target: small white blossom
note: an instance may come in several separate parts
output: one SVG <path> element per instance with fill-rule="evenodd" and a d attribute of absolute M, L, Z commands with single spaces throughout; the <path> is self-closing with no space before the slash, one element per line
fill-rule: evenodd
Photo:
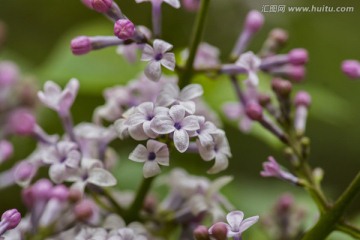
<path fill-rule="evenodd" d="M 144 162 L 143 172 L 145 179 L 156 175 L 160 173 L 160 169 L 159 165 L 169 166 L 169 151 L 167 145 L 163 143 L 153 140 L 148 140 L 146 147 L 140 144 L 136 147 L 134 151 L 130 154 L 129 159 L 138 162 Z"/>
<path fill-rule="evenodd" d="M 235 64 L 240 67 L 244 68 L 247 71 L 248 75 L 248 80 L 251 85 L 256 86 L 258 85 L 259 81 L 259 79 L 257 75 L 257 71 L 258 71 L 261 64 L 261 60 L 252 52 L 247 52 L 243 54 L 239 57 L 239 58 Z"/>
<path fill-rule="evenodd" d="M 157 81 L 160 79 L 162 71 L 161 70 L 161 65 L 168 69 L 172 71 L 175 69 L 175 57 L 174 53 L 167 52 L 173 48 L 172 45 L 162 40 L 156 39 L 153 44 L 153 47 L 147 44 L 145 45 L 141 59 L 143 61 L 147 61 L 149 62 L 145 70 L 145 74 L 150 80 Z"/>

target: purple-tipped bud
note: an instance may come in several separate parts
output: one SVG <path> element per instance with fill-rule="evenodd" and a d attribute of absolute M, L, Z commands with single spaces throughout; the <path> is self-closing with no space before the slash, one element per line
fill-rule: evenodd
<path fill-rule="evenodd" d="M 276 78 L 271 81 L 272 88 L 277 95 L 285 97 L 290 95 L 289 94 L 291 93 L 292 89 L 292 85 L 289 81 L 278 78 Z"/>
<path fill-rule="evenodd" d="M 276 43 L 281 45 L 285 44 L 288 40 L 288 34 L 285 30 L 278 28 L 273 29 L 270 33 L 270 36 Z"/>
<path fill-rule="evenodd" d="M 68 197 L 70 202 L 74 203 L 79 202 L 82 198 L 82 192 L 81 192 L 77 189 L 70 188 L 69 192 L 69 196 Z"/>
<path fill-rule="evenodd" d="M 21 196 L 24 203 L 28 209 L 31 209 L 34 203 L 34 199 L 32 191 L 32 188 L 30 187 L 26 188 L 24 188 L 21 193 Z"/>
<path fill-rule="evenodd" d="M 91 9 L 93 9 L 92 5 L 91 1 L 92 3 L 92 0 L 81 0 L 82 3 L 86 6 Z"/>
<path fill-rule="evenodd" d="M 210 238 L 208 231 L 208 228 L 204 226 L 199 226 L 197 227 L 196 227 L 193 233 L 196 240 L 209 240 Z"/>
<path fill-rule="evenodd" d="M 187 11 L 194 12 L 198 10 L 200 6 L 200 0 L 183 0 L 182 3 L 182 4 Z"/>
<path fill-rule="evenodd" d="M 17 66 L 13 63 L 9 61 L 4 61 L 0 62 L 0 87 L 8 87 L 14 85 L 19 78 L 19 70 Z"/>
<path fill-rule="evenodd" d="M 74 207 L 74 211 L 75 215 L 78 220 L 85 221 L 91 218 L 94 213 L 93 203 L 91 201 L 87 200 L 83 200 Z"/>
<path fill-rule="evenodd" d="M 98 12 L 102 13 L 106 13 L 109 9 L 110 11 L 111 5 L 112 7 L 113 0 L 91 0 L 91 4 L 93 9 Z"/>
<path fill-rule="evenodd" d="M 258 97 L 259 104 L 263 107 L 267 106 L 271 101 L 271 99 L 269 95 L 265 94 L 259 94 Z"/>
<path fill-rule="evenodd" d="M 285 194 L 281 196 L 276 205 L 276 209 L 278 213 L 278 214 L 282 214 L 286 213 L 290 210 L 294 203 L 294 199 L 292 195 L 290 194 Z"/>
<path fill-rule="evenodd" d="M 307 50 L 300 48 L 296 49 L 294 49 L 290 51 L 288 55 L 289 61 L 291 64 L 296 65 L 302 65 L 306 63 L 307 63 L 308 59 L 308 54 Z"/>
<path fill-rule="evenodd" d="M 14 175 L 16 176 L 14 176 L 17 182 L 21 183 L 22 182 L 28 182 L 34 175 L 36 171 L 36 170 L 33 164 L 32 164 L 28 162 L 24 161 L 20 163 L 17 166 Z"/>
<path fill-rule="evenodd" d="M 36 126 L 36 122 L 35 118 L 28 110 L 24 109 L 20 109 L 13 112 L 12 112 L 8 120 L 9 131 L 10 129 L 11 133 L 13 133 L 21 135 L 29 135 L 33 133 Z"/>
<path fill-rule="evenodd" d="M 311 103 L 311 97 L 308 93 L 304 91 L 299 91 L 301 92 L 298 92 L 295 98 L 295 104 L 296 106 L 300 106 L 300 105 L 302 106 L 309 107 L 309 106 Z"/>
<path fill-rule="evenodd" d="M 69 196 L 69 192 L 68 188 L 64 185 L 56 185 L 51 191 L 51 198 L 55 198 L 59 200 L 60 201 L 65 201 L 67 200 Z"/>
<path fill-rule="evenodd" d="M 259 11 L 253 10 L 254 11 L 250 11 L 247 15 L 245 24 L 245 28 L 250 31 L 254 33 L 255 32 L 259 31 L 260 29 L 263 25 L 264 21 L 264 17 Z"/>
<path fill-rule="evenodd" d="M 302 82 L 304 79 L 306 71 L 305 70 L 304 66 L 300 66 L 302 65 L 298 66 L 293 66 L 288 69 L 288 77 L 292 80 L 296 82 Z"/>
<path fill-rule="evenodd" d="M 86 54 L 92 50 L 92 46 L 90 38 L 86 36 L 81 36 L 74 38 L 71 42 L 71 49 L 73 54 L 76 55 L 81 55 Z"/>
<path fill-rule="evenodd" d="M 51 192 L 53 187 L 53 184 L 47 179 L 39 179 L 32 187 L 32 191 L 34 198 L 38 199 L 42 199 L 46 200 L 47 199 L 51 196 Z"/>
<path fill-rule="evenodd" d="M 130 20 L 126 19 L 120 19 L 116 21 L 114 25 L 114 34 L 120 39 L 125 40 L 129 39 L 133 37 L 135 33 L 135 27 L 133 23 Z"/>
<path fill-rule="evenodd" d="M 259 121 L 262 120 L 263 116 L 263 111 L 262 106 L 255 102 L 251 102 L 246 105 L 246 113 L 249 118 L 255 121 Z"/>
<path fill-rule="evenodd" d="M 209 232 L 213 238 L 215 238 L 217 240 L 226 240 L 227 238 L 227 230 L 228 232 L 227 226 L 223 223 L 219 222 L 219 223 L 214 224 L 212 228 L 211 227 L 211 232 L 209 229 Z"/>
<path fill-rule="evenodd" d="M 18 211 L 17 209 L 10 209 L 12 210 L 8 210 L 2 214 L 1 221 L 1 225 L 6 224 L 6 230 L 14 229 L 20 222 L 21 220 L 21 215 Z"/>
<path fill-rule="evenodd" d="M 10 158 L 13 153 L 13 146 L 10 142 L 5 140 L 1 140 L 0 143 L 0 163 Z"/>
<path fill-rule="evenodd" d="M 349 78 L 354 79 L 360 78 L 360 62 L 356 60 L 346 60 L 342 62 L 342 69 L 343 73 L 349 77 Z"/>

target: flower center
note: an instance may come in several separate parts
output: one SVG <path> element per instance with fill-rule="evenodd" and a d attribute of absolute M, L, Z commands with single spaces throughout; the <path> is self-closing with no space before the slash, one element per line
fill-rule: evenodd
<path fill-rule="evenodd" d="M 181 124 L 177 122 L 177 123 L 174 124 L 174 127 L 178 130 L 180 130 L 182 128 Z"/>
<path fill-rule="evenodd" d="M 155 160 L 156 158 L 156 154 L 154 152 L 150 152 L 148 155 L 148 160 L 151 161 Z"/>
<path fill-rule="evenodd" d="M 159 53 L 155 55 L 155 60 L 158 61 L 162 60 L 163 56 L 163 54 L 161 53 Z"/>
<path fill-rule="evenodd" d="M 155 117 L 152 115 L 148 115 L 146 119 L 149 121 L 150 121 Z"/>

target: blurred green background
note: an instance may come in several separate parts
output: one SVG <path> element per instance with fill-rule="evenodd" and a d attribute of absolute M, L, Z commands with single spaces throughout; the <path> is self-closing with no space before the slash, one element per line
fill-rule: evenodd
<path fill-rule="evenodd" d="M 255 52 L 260 48 L 269 31 L 276 26 L 288 30 L 290 37 L 289 43 L 283 51 L 287 52 L 290 48 L 301 47 L 308 49 L 310 56 L 306 81 L 298 87 L 310 91 L 313 97 L 313 102 L 307 134 L 312 140 L 311 165 L 321 166 L 325 172 L 324 186 L 329 195 L 334 198 L 339 195 L 360 169 L 360 111 L 360 83 L 348 80 L 340 71 L 341 61 L 349 58 L 360 59 L 360 0 L 336 1 L 310 0 L 212 0 L 211 7 L 204 36 L 204 40 L 222 49 L 222 58 L 226 59 L 241 29 L 245 15 L 251 9 L 261 10 L 264 5 L 311 6 L 354 6 L 354 13 L 265 13 L 266 21 L 264 28 L 256 37 L 250 47 Z M 123 83 L 137 76 L 138 72 L 144 68 L 142 64 L 130 65 L 117 55 L 114 48 L 96 52 L 80 57 L 72 56 L 69 46 L 70 40 L 79 35 L 111 35 L 113 26 L 101 15 L 84 7 L 79 1 L 52 0 L 48 1 L 0 0 L 0 18 L 7 26 L 7 38 L 5 48 L 0 54 L 0 59 L 10 59 L 18 62 L 25 74 L 36 76 L 40 83 L 50 79 L 62 84 L 72 77 L 78 78 L 82 84 L 80 94 L 74 108 L 75 122 L 90 121 L 93 107 L 103 104 L 101 93 L 104 88 Z M 227 124 L 226 128 L 234 157 L 226 173 L 235 175 L 235 182 L 225 190 L 235 202 L 236 206 L 246 211 L 247 215 L 260 213 L 269 208 L 283 191 L 293 192 L 300 196 L 299 202 L 306 205 L 309 201 L 302 191 L 274 180 L 260 178 L 261 163 L 270 155 L 275 155 L 285 166 L 279 146 L 273 143 L 273 139 L 264 141 L 255 134 L 245 135 L 236 130 L 236 123 Z M 175 10 L 165 4 L 164 9 L 163 38 L 175 45 L 177 51 L 187 46 L 195 15 L 182 10 Z M 134 23 L 151 27 L 150 4 L 135 4 L 134 0 L 117 1 L 122 10 Z M 220 102 L 235 99 L 227 81 L 205 83 L 206 98 L 215 109 L 220 109 Z M 1 204 L 0 211 L 14 206 L 14 202 L 20 202 L 18 195 L 18 188 L 11 188 L 0 193 Z M 54 114 L 49 111 L 42 111 L 39 117 L 46 130 L 57 133 L 60 125 Z M 136 182 L 129 185 L 131 174 L 122 167 L 118 175 L 122 186 L 135 188 Z M 26 140 L 25 144 L 17 144 L 20 148 L 14 159 L 24 158 L 33 146 L 32 141 Z M 352 216 L 360 210 L 359 197 L 353 206 Z M 141 166 L 125 162 L 138 174 Z M 192 163 L 190 172 L 203 173 L 199 166 L 194 168 Z M 125 149 L 124 159 L 131 149 Z M 334 239 L 347 239 L 336 235 Z M 180 160 L 174 165 L 183 165 Z M 310 215 L 314 216 L 313 211 L 309 209 Z M 15 139 L 17 143 L 24 139 Z"/>

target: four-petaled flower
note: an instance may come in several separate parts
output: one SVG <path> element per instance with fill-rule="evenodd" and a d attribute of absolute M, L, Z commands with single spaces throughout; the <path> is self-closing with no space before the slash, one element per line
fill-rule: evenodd
<path fill-rule="evenodd" d="M 175 146 L 178 151 L 182 153 L 188 149 L 189 143 L 189 133 L 191 134 L 200 128 L 197 116 L 192 115 L 186 116 L 186 111 L 181 105 L 175 105 L 170 108 L 168 115 L 163 116 L 155 117 L 151 124 L 151 128 L 155 133 L 160 134 L 168 134 L 173 133 L 173 137 Z"/>
<path fill-rule="evenodd" d="M 228 224 L 224 223 L 226 226 L 228 231 L 227 232 L 227 236 L 228 238 L 235 237 L 240 237 L 242 233 L 258 221 L 259 217 L 260 216 L 255 216 L 248 218 L 244 220 L 244 213 L 241 211 L 233 211 L 229 213 L 228 213 L 226 217 Z M 209 233 L 212 234 L 212 229 L 214 225 L 209 229 Z"/>
<path fill-rule="evenodd" d="M 173 48 L 172 45 L 162 40 L 156 39 L 153 44 L 153 47 L 147 44 L 144 47 L 141 59 L 143 61 L 147 61 L 149 62 L 145 70 L 145 74 L 150 80 L 157 81 L 160 79 L 162 71 L 161 70 L 161 65 L 168 69 L 173 71 L 175 68 L 175 57 L 174 53 L 167 52 Z"/>
<path fill-rule="evenodd" d="M 261 60 L 252 52 L 247 52 L 243 54 L 242 54 L 239 58 L 235 64 L 240 67 L 244 68 L 247 72 L 248 76 L 248 82 L 253 86 L 257 86 L 259 82 L 259 79 L 257 75 L 257 71 L 258 71 L 261 64 Z"/>
<path fill-rule="evenodd" d="M 160 173 L 161 169 L 160 170 L 159 164 L 165 166 L 169 166 L 169 151 L 167 145 L 163 143 L 153 140 L 148 140 L 146 147 L 140 144 L 136 147 L 134 151 L 130 154 L 129 159 L 138 162 L 144 162 L 143 172 L 145 179 L 156 175 Z"/>

